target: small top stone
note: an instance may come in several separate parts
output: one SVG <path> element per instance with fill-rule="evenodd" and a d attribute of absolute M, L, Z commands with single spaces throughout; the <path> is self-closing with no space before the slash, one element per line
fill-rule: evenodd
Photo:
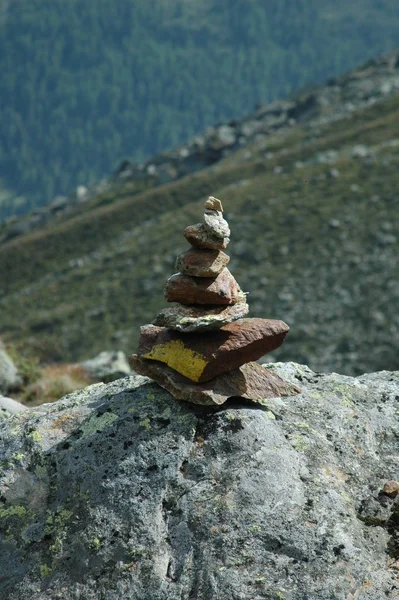
<path fill-rule="evenodd" d="M 205 209 L 208 210 L 213 210 L 223 212 L 223 208 L 222 204 L 220 200 L 214 197 L 211 196 L 206 200 L 205 205 Z"/>
<path fill-rule="evenodd" d="M 384 484 L 382 491 L 385 495 L 389 497 L 394 498 L 399 494 L 399 482 L 394 480 L 390 480 Z"/>

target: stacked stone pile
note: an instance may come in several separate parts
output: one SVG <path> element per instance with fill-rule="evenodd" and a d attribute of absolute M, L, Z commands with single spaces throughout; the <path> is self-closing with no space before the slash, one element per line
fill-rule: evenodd
<path fill-rule="evenodd" d="M 200 404 L 221 404 L 231 397 L 237 396 L 256 401 L 266 398 L 295 393 L 297 389 L 253 361 L 281 346 L 290 328 L 282 321 L 256 318 L 244 318 L 249 310 L 245 294 L 227 267 L 230 257 L 224 252 L 230 240 L 230 229 L 224 217 L 221 201 L 211 196 L 205 203 L 204 222 L 185 228 L 184 235 L 192 247 L 177 258 L 176 267 L 179 272 L 171 276 L 165 286 L 165 299 L 175 305 L 160 312 L 152 325 L 142 326 L 138 352 L 131 357 L 132 366 L 138 372 L 155 380 L 177 398 Z"/>

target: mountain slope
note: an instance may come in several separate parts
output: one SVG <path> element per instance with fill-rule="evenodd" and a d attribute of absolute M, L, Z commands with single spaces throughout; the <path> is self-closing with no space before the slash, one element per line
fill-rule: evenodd
<path fill-rule="evenodd" d="M 139 160 L 183 142 L 213 123 L 246 113 L 259 101 L 268 102 L 304 85 L 324 80 L 327 74 L 336 75 L 381 52 L 391 50 L 398 44 L 399 16 L 396 0 L 362 0 L 361 8 L 356 0 L 336 1 L 332 9 L 330 0 L 250 0 L 209 0 L 205 2 L 128 0 L 92 2 L 85 0 L 40 0 L 14 0 L 0 4 L 0 69 L 2 76 L 0 95 L 0 177 L 14 194 L 25 198 L 17 206 L 14 202 L 0 203 L 0 220 L 41 206 L 57 194 L 68 194 L 78 185 L 93 183 L 111 171 L 120 160 L 127 157 Z"/>
<path fill-rule="evenodd" d="M 164 185 L 158 185 L 139 194 L 135 179 L 110 179 L 104 190 L 66 214 L 23 236 L 8 240 L 0 246 L 1 314 L 0 334 L 49 359 L 75 360 L 112 346 L 131 352 L 136 346 L 139 325 L 151 321 L 165 303 L 162 294 L 163 281 L 174 272 L 174 257 L 187 246 L 181 232 L 186 225 L 198 221 L 204 197 L 211 193 L 222 198 L 232 231 L 231 270 L 249 297 L 251 315 L 285 319 L 293 329 L 276 357 L 309 363 L 313 368 L 348 373 L 398 368 L 396 350 L 399 340 L 399 268 L 397 260 L 398 237 L 395 225 L 399 217 L 397 178 L 399 162 L 399 98 L 394 85 L 399 85 L 398 52 L 311 93 L 318 108 L 303 118 L 252 138 L 249 143 L 207 168 Z M 332 97 L 345 97 L 345 102 L 330 102 L 330 113 L 325 101 Z M 298 97 L 295 104 L 303 106 L 307 95 Z"/>

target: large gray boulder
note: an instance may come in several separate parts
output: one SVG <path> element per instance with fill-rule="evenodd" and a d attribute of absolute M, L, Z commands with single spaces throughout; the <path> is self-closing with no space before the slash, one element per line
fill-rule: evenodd
<path fill-rule="evenodd" d="M 7 352 L 2 342 L 0 340 L 0 393 L 6 393 L 21 386 L 22 380 L 15 365 L 13 361 Z"/>
<path fill-rule="evenodd" d="M 237 400 L 219 408 L 198 407 L 176 401 L 164 390 L 142 377 L 131 376 L 109 384 L 96 384 L 58 401 L 9 417 L 0 424 L 0 535 L 0 600 L 354 600 L 382 600 L 398 598 L 399 518 L 398 499 L 381 492 L 386 481 L 398 478 L 399 426 L 398 415 L 399 373 L 382 372 L 353 378 L 332 374 L 316 374 L 301 365 L 276 363 L 270 367 L 303 389 L 296 397 L 268 400 L 264 407 Z"/>
<path fill-rule="evenodd" d="M 11 398 L 4 396 L 0 394 L 0 418 L 5 418 L 13 414 L 16 414 L 25 410 L 27 410 L 27 407 Z"/>
<path fill-rule="evenodd" d="M 132 374 L 132 370 L 128 362 L 125 354 L 121 351 L 103 351 L 94 358 L 81 363 L 81 367 L 93 378 L 107 382 L 109 382 Z"/>

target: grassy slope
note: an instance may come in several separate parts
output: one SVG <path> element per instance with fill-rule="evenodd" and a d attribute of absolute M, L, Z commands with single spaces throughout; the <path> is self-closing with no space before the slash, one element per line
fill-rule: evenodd
<path fill-rule="evenodd" d="M 116 188 L 93 201 L 91 210 L 60 224 L 13 241 L 0 248 L 1 311 L 0 332 L 5 338 L 20 342 L 46 358 L 70 360 L 87 357 L 100 350 L 117 347 L 131 352 L 136 346 L 139 325 L 150 321 L 165 304 L 162 295 L 163 280 L 174 272 L 174 257 L 187 246 L 181 232 L 186 225 L 200 220 L 202 200 L 209 192 L 222 198 L 232 231 L 231 270 L 249 296 L 252 315 L 282 318 L 293 328 L 278 358 L 304 361 L 316 368 L 352 373 L 368 370 L 397 368 L 396 350 L 399 340 L 399 269 L 396 258 L 395 228 L 399 215 L 397 183 L 399 148 L 385 141 L 399 139 L 399 97 L 395 97 L 327 127 L 314 130 L 297 127 L 253 148 L 249 159 L 248 148 L 212 168 L 178 182 L 131 197 L 128 186 Z M 330 166 L 315 164 L 295 168 L 296 161 L 309 162 L 320 151 L 338 149 L 338 179 L 329 175 Z M 350 149 L 358 143 L 373 147 L 376 153 L 365 159 L 351 158 Z M 283 167 L 282 173 L 273 173 L 276 165 Z M 264 158 L 272 149 L 273 159 Z"/>

